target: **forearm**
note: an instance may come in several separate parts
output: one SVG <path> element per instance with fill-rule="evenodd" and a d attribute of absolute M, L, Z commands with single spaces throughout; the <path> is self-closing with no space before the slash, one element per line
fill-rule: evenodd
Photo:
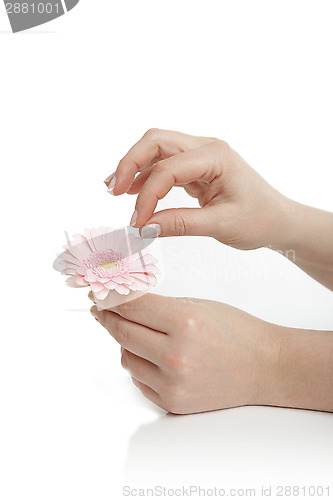
<path fill-rule="evenodd" d="M 276 357 L 268 376 L 262 404 L 287 407 L 317 410 L 333 412 L 333 332 L 303 330 L 281 327 L 272 325 L 273 333 L 276 337 L 277 344 Z"/>
<path fill-rule="evenodd" d="M 274 249 L 282 253 L 308 274 L 328 288 L 333 290 L 333 213 L 328 212 L 314 208 L 286 199 L 281 217 L 283 218 L 283 226 L 272 245 Z"/>

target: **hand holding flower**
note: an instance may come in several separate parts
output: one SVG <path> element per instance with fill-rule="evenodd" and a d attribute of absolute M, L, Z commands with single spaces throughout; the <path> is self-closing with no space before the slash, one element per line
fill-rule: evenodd
<path fill-rule="evenodd" d="M 333 334 L 329 332 L 315 332 L 281 327 L 263 321 L 233 307 L 221 303 L 197 299 L 164 297 L 153 294 L 147 294 L 137 299 L 112 308 L 111 312 L 99 310 L 94 306 L 91 312 L 122 347 L 122 365 L 130 372 L 134 383 L 148 399 L 167 411 L 180 414 L 193 413 L 244 405 L 273 405 L 333 411 Z"/>

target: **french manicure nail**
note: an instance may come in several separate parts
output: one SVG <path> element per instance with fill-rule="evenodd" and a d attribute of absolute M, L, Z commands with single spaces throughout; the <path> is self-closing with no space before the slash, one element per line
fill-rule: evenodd
<path fill-rule="evenodd" d="M 98 312 L 95 306 L 93 306 L 90 310 L 91 315 L 96 319 L 97 319 Z"/>
<path fill-rule="evenodd" d="M 108 186 L 109 183 L 114 176 L 115 174 L 115 172 L 111 173 L 104 181 L 104 183 Z"/>
<path fill-rule="evenodd" d="M 130 226 L 134 227 L 135 226 L 138 214 L 138 211 L 136 210 L 135 209 L 131 219 L 130 224 Z"/>
<path fill-rule="evenodd" d="M 116 176 L 114 176 L 111 181 L 108 187 L 108 192 L 113 195 L 113 191 L 115 187 L 116 183 Z"/>
<path fill-rule="evenodd" d="M 142 227 L 140 233 L 141 231 L 141 237 L 144 239 L 150 238 L 154 238 L 158 237 L 161 233 L 161 228 L 159 224 L 156 224 L 152 223 L 154 224 L 149 224 L 145 226 Z"/>

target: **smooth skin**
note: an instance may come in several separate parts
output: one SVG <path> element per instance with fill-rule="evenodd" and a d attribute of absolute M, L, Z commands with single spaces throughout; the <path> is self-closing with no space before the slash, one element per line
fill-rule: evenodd
<path fill-rule="evenodd" d="M 91 313 L 122 346 L 122 364 L 131 374 L 133 381 L 146 397 L 165 410 L 175 413 L 192 413 L 244 405 L 271 405 L 313 409 L 333 412 L 333 332 L 301 330 L 282 327 L 265 322 L 233 307 L 215 302 L 195 299 L 163 297 L 153 294 L 147 294 L 140 298 L 116 307 L 110 311 L 99 311 L 93 306 Z M 328 288 L 333 289 L 333 214 L 299 204 L 281 195 L 258 174 L 226 143 L 215 138 L 195 137 L 175 132 L 152 129 L 148 131 L 120 162 L 116 172 L 105 181 L 113 195 L 138 194 L 132 225 L 141 228 L 149 226 L 162 236 L 193 235 L 210 236 L 225 244 L 241 249 L 268 247 L 283 253 L 305 271 Z M 193 209 L 171 209 L 154 213 L 158 200 L 164 197 L 174 186 L 182 186 L 188 194 L 197 198 L 201 208 Z"/>

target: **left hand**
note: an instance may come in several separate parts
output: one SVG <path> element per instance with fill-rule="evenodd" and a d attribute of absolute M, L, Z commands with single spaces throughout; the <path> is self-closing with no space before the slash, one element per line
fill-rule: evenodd
<path fill-rule="evenodd" d="M 265 322 L 233 307 L 216 302 L 196 299 L 166 297 L 153 294 L 146 294 L 139 298 L 115 307 L 111 311 L 97 310 L 96 306 L 92 306 L 91 313 L 108 331 L 122 347 L 122 366 L 130 372 L 134 383 L 147 398 L 166 411 L 179 414 L 193 413 L 244 405 L 263 404 L 271 398 L 266 394 L 272 386 L 271 379 L 275 372 L 279 349 L 277 343 L 276 326 Z"/>

